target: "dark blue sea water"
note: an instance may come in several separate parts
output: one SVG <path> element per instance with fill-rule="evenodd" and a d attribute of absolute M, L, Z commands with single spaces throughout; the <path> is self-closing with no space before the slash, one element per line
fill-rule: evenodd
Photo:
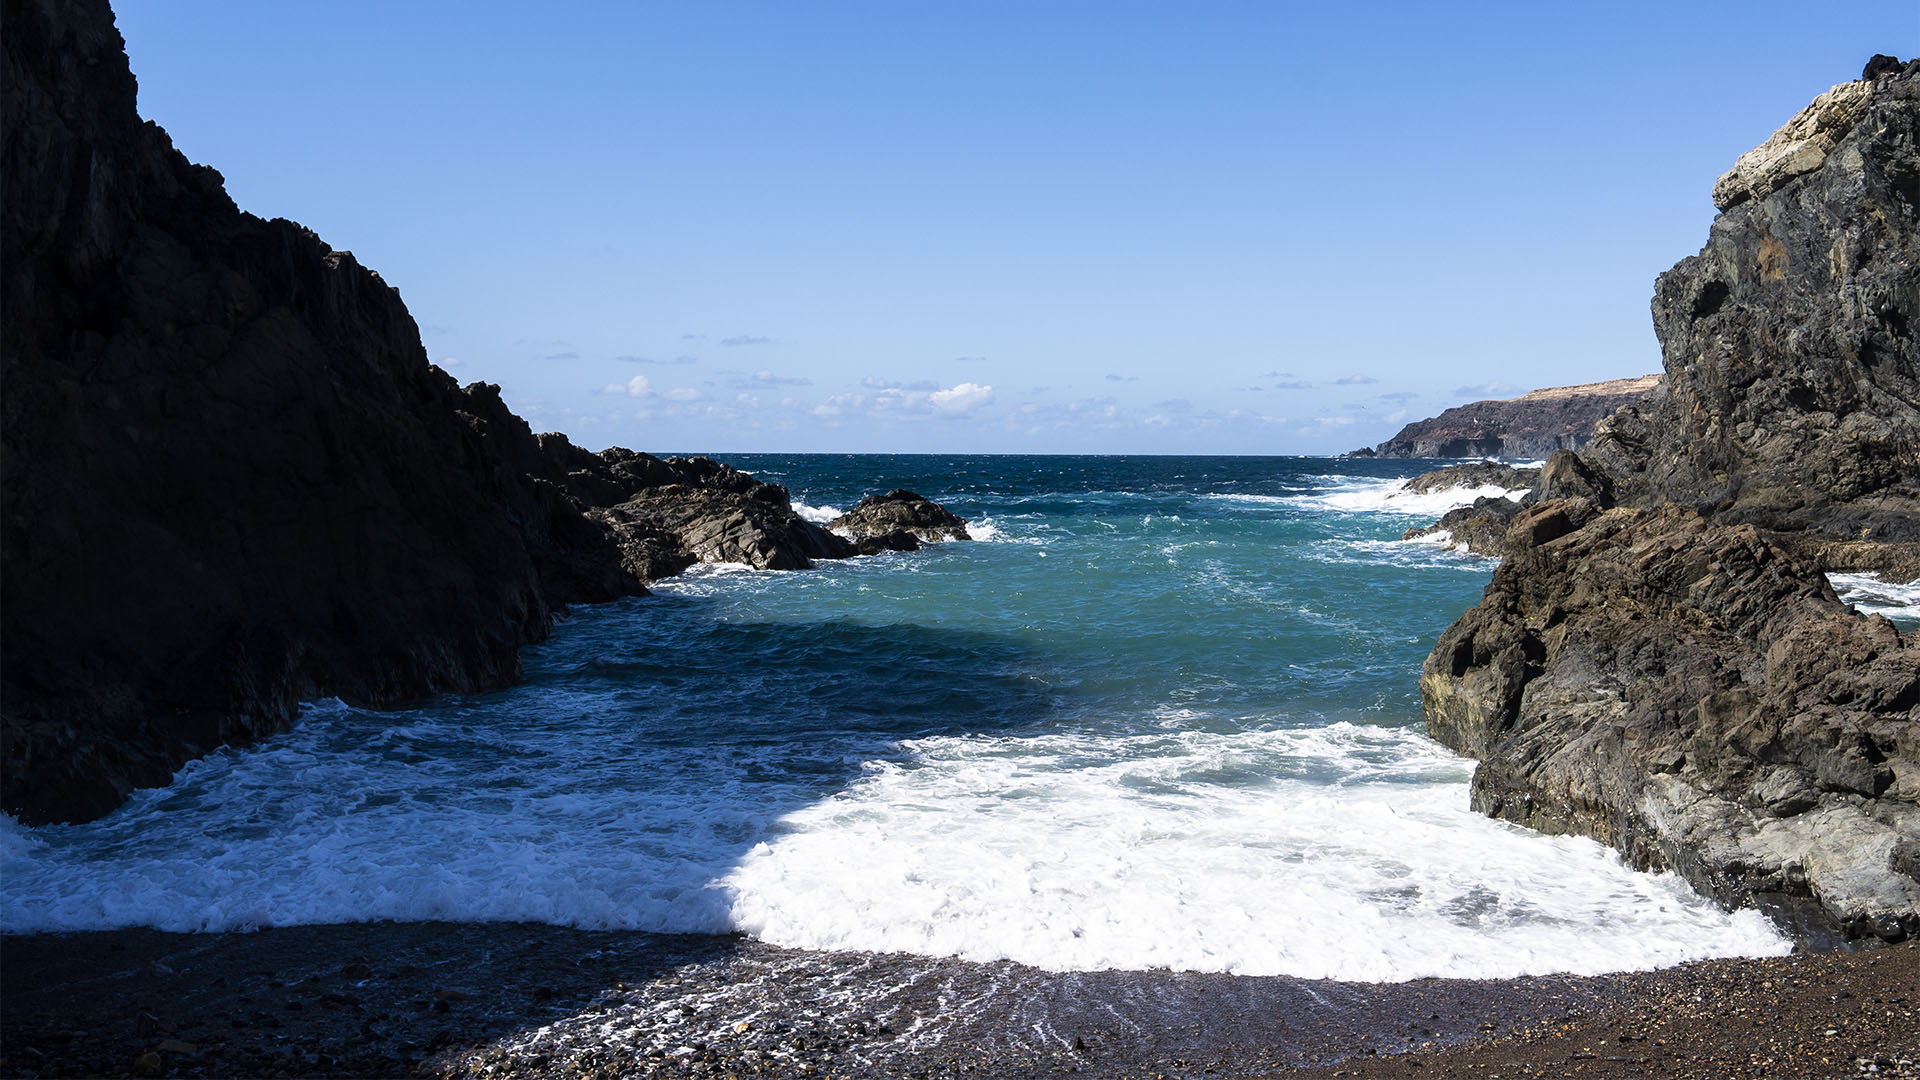
<path fill-rule="evenodd" d="M 1431 463 L 1262 458 L 753 455 L 729 460 L 790 489 L 799 508 L 823 521 L 868 494 L 904 486 L 943 502 L 970 522 L 978 539 L 783 573 L 705 566 L 639 599 L 578 611 L 527 658 L 523 685 L 389 713 L 314 702 L 294 731 L 251 749 L 216 753 L 98 823 L 30 829 L 0 822 L 2 926 L 9 931 L 130 926 L 213 929 L 377 919 L 520 920 L 665 931 L 742 932 L 782 946 L 1017 960 L 1052 969 L 1147 967 L 1375 979 L 1621 969 L 1786 947 L 1760 916 L 1719 912 L 1674 879 L 1634 873 L 1592 841 L 1539 836 L 1469 812 L 1466 762 L 1425 737 L 1417 673 L 1438 632 L 1479 597 L 1493 564 L 1399 535 L 1478 493 L 1405 496 L 1397 482 Z"/>

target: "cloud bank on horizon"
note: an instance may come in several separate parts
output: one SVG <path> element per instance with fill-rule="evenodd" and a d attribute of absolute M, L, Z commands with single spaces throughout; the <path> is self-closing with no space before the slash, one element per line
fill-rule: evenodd
<path fill-rule="evenodd" d="M 220 170 L 243 210 L 301 221 L 402 290 L 430 352 L 463 380 L 493 381 L 536 428 L 564 430 L 581 444 L 667 451 L 1332 453 L 1385 440 L 1403 423 L 1469 400 L 1659 370 L 1646 304 L 1654 276 L 1705 241 L 1713 179 L 1824 88 L 1853 77 L 1872 52 L 1920 53 L 1910 0 L 1864 0 L 1843 20 L 1810 20 L 1789 0 L 1756 0 L 1732 23 L 1715 10 L 1643 3 L 1510 13 L 1420 5 L 1376 9 L 1058 5 L 553 6 L 536 19 L 501 1 L 356 7 L 207 0 L 189 20 L 162 5 L 119 5 L 143 115 L 165 127 L 185 154 Z M 317 54 L 328 57 L 328 80 L 286 79 Z"/>

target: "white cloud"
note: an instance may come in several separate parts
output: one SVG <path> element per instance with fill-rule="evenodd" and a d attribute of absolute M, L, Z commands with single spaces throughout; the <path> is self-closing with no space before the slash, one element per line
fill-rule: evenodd
<path fill-rule="evenodd" d="M 901 417 L 956 417 L 968 415 L 991 403 L 996 398 L 993 386 L 966 382 L 944 389 L 937 388 L 937 384 L 924 384 L 934 389 L 918 389 L 922 384 L 903 385 L 869 377 L 862 384 L 878 391 L 874 393 L 846 393 L 830 396 L 810 409 L 814 416 L 829 417 L 861 414 L 878 419 Z"/>
<path fill-rule="evenodd" d="M 671 401 L 684 402 L 698 400 L 702 396 L 698 388 L 684 387 L 677 387 L 664 392 L 662 396 Z"/>
<path fill-rule="evenodd" d="M 444 368 L 451 368 L 460 366 L 462 362 L 457 358 L 449 356 L 441 359 L 439 363 Z"/>
<path fill-rule="evenodd" d="M 862 378 L 862 386 L 876 390 L 902 390 L 922 392 L 931 392 L 941 389 L 938 383 L 930 380 L 920 380 L 910 383 L 906 383 L 873 376 Z"/>
<path fill-rule="evenodd" d="M 643 375 L 635 375 L 625 383 L 610 383 L 603 389 L 603 393 L 613 395 L 624 395 L 634 397 L 646 397 L 651 395 L 650 381 Z"/>
<path fill-rule="evenodd" d="M 992 402 L 994 395 L 993 386 L 962 382 L 953 387 L 931 393 L 927 400 L 937 412 L 954 415 L 969 413 Z"/>
<path fill-rule="evenodd" d="M 812 380 L 804 377 L 784 376 L 769 370 L 760 370 L 750 374 L 734 376 L 731 381 L 736 388 L 747 389 L 786 385 L 799 386 L 811 385 Z"/>
<path fill-rule="evenodd" d="M 866 406 L 867 396 L 862 394 L 838 394 L 829 397 L 816 405 L 810 410 L 813 415 L 830 418 L 858 412 Z"/>

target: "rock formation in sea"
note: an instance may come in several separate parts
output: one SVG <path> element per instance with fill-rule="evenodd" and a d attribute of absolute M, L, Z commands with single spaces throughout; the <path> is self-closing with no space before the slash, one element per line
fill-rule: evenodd
<path fill-rule="evenodd" d="M 1660 384 L 1660 375 L 1536 390 L 1512 399 L 1477 401 L 1449 409 L 1434 417 L 1408 424 L 1393 437 L 1375 447 L 1353 451 L 1349 456 L 1403 458 L 1499 457 L 1513 459 L 1540 459 L 1559 449 L 1580 449 L 1592 441 L 1597 424 L 1621 407 L 1638 401 Z"/>
<path fill-rule="evenodd" d="M 895 550 L 916 550 L 923 541 L 971 540 L 964 521 L 937 504 L 911 491 L 896 489 L 885 494 L 865 498 L 850 511 L 834 519 L 828 527 L 850 538 L 864 551 Z"/>
<path fill-rule="evenodd" d="M 0 793 L 6 810 L 29 822 L 98 817 L 137 787 L 164 783 L 186 759 L 285 728 L 302 699 L 331 694 L 376 707 L 439 692 L 499 686 L 518 676 L 518 647 L 544 637 L 561 607 L 643 593 L 644 582 L 705 558 L 787 568 L 857 553 L 856 545 L 795 515 L 785 492 L 706 459 L 659 459 L 618 449 L 592 455 L 556 435 L 535 435 L 488 384 L 461 386 L 427 360 L 416 325 L 392 285 L 296 223 L 240 212 L 214 169 L 188 162 L 158 125 L 140 120 L 124 45 L 104 0 L 6 0 L 4 41 L 3 376 L 0 410 Z"/>
<path fill-rule="evenodd" d="M 1839 602 L 1823 572 L 1869 569 L 1906 581 L 1920 574 L 1920 348 L 1920 61 L 1831 89 L 1721 179 L 1713 191 L 1720 211 L 1705 249 L 1660 277 L 1652 307 L 1667 370 L 1664 385 L 1603 423 L 1587 454 L 1555 453 L 1526 503 L 1513 505 L 1487 545 L 1505 557 L 1480 603 L 1443 634 L 1420 680 L 1429 729 L 1438 739 L 1481 760 L 1471 785 L 1476 809 L 1547 831 L 1588 835 L 1615 846 L 1639 866 L 1675 870 L 1726 905 L 1760 905 L 1807 943 L 1895 941 L 1920 933 L 1920 639 Z"/>

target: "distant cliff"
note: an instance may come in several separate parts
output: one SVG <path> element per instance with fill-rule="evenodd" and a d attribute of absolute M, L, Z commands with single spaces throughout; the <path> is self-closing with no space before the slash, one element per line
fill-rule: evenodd
<path fill-rule="evenodd" d="M 1637 402 L 1660 384 L 1659 374 L 1635 378 L 1537 390 L 1512 399 L 1478 401 L 1446 410 L 1437 416 L 1406 425 L 1397 435 L 1373 448 L 1354 452 L 1353 456 L 1424 458 L 1499 457 L 1515 459 L 1540 459 L 1559 449 L 1581 449 L 1593 439 L 1596 425 L 1622 406 Z"/>
<path fill-rule="evenodd" d="M 1605 420 L 1586 454 L 1553 454 L 1527 504 L 1483 525 L 1504 558 L 1481 602 L 1445 632 L 1424 667 L 1420 686 L 1429 730 L 1439 741 L 1481 759 L 1471 786 L 1476 809 L 1550 832 L 1587 834 L 1619 848 L 1635 865 L 1674 870 L 1728 906 L 1759 905 L 1805 943 L 1900 941 L 1920 933 L 1920 639 L 1881 616 L 1865 617 L 1839 601 L 1822 571 L 1874 569 L 1902 582 L 1920 576 L 1920 124 L 1920 63 L 1875 56 L 1863 78 L 1831 89 L 1738 164 L 1713 189 L 1719 214 L 1704 249 L 1659 277 L 1652 310 L 1667 369 L 1664 386 Z"/>
<path fill-rule="evenodd" d="M 789 568 L 856 553 L 857 545 L 797 517 L 785 491 L 705 459 L 659 459 L 618 449 L 594 455 L 555 435 L 536 436 L 488 384 L 461 387 L 427 360 L 416 326 L 393 286 L 296 223 L 238 211 L 215 170 L 186 161 L 161 128 L 135 115 L 135 81 L 105 0 L 4 0 L 3 275 L 0 312 L 0 799 L 26 822 L 93 818 L 118 805 L 132 788 L 165 783 L 184 760 L 285 728 L 302 699 L 332 695 L 371 706 L 507 683 L 519 675 L 518 647 L 546 636 L 556 609 L 644 592 L 644 581 L 707 559 Z"/>

